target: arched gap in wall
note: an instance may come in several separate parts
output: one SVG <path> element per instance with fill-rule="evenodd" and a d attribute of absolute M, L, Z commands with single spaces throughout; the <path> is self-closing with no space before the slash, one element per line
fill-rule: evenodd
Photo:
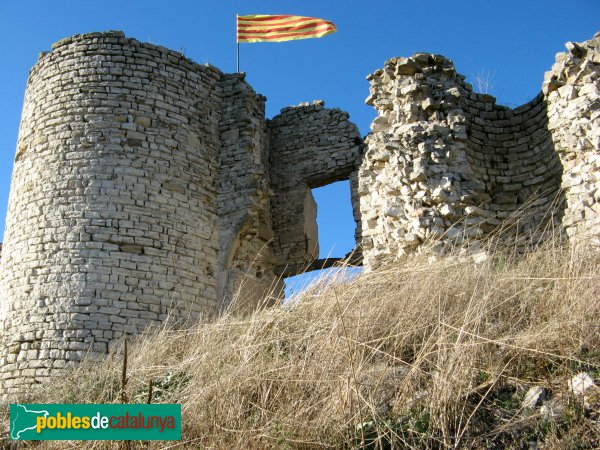
<path fill-rule="evenodd" d="M 325 185 L 311 190 L 317 205 L 317 216 L 319 247 L 319 258 L 342 258 L 352 251 L 356 244 L 354 235 L 355 231 L 355 223 L 352 210 L 350 186 L 349 180 L 344 180 Z M 288 299 L 307 289 L 310 284 L 323 277 L 334 281 L 354 276 L 361 272 L 363 268 L 355 267 L 347 267 L 340 274 L 340 269 L 331 268 L 303 273 L 285 279 L 285 297 Z"/>

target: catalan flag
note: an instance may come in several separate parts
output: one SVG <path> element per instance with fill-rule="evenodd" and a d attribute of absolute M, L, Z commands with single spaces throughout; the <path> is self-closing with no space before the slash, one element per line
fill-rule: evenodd
<path fill-rule="evenodd" d="M 237 16 L 237 43 L 243 43 L 266 42 L 276 42 L 312 38 L 318 38 L 336 32 L 336 27 L 332 22 L 317 18 L 288 15 L 246 15 L 244 16 Z"/>

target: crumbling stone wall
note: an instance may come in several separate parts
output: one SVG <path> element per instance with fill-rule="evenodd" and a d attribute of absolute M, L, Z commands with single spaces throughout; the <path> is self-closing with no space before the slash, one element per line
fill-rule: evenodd
<path fill-rule="evenodd" d="M 312 104 L 284 108 L 281 113 L 269 122 L 270 146 L 271 181 L 274 193 L 271 209 L 273 213 L 273 225 L 275 232 L 274 250 L 281 261 L 291 265 L 300 265 L 305 262 L 317 258 L 319 253 L 316 220 L 316 206 L 310 190 L 337 181 L 349 179 L 361 157 L 362 143 L 357 127 L 348 120 L 348 114 L 338 109 L 325 109 L 323 101 L 317 101 Z"/>
<path fill-rule="evenodd" d="M 267 128 L 264 112 L 266 98 L 256 94 L 244 80 L 244 74 L 223 75 L 221 83 L 225 104 L 220 124 L 222 148 L 220 153 L 217 207 L 219 218 L 220 241 L 218 278 L 220 311 L 230 306 L 235 297 L 237 308 L 253 307 L 265 298 L 268 304 L 281 297 L 283 283 L 272 270 L 280 264 L 272 250 L 271 242 L 274 235 L 271 222 L 270 203 L 269 150 Z"/>
<path fill-rule="evenodd" d="M 278 236 L 295 234 L 294 224 L 281 219 L 297 214 L 295 201 L 276 201 L 274 192 L 295 187 L 288 180 L 306 183 L 313 168 L 322 179 L 344 176 L 356 163 L 358 133 L 344 112 L 313 106 L 294 107 L 295 114 L 281 114 L 269 126 L 264 114 L 265 100 L 246 83 L 243 74 L 225 74 L 210 65 L 198 65 L 177 52 L 125 37 L 120 31 L 72 36 L 57 43 L 49 53 L 43 53 L 30 73 L 17 146 L 0 271 L 0 397 L 14 394 L 78 362 L 85 355 L 103 355 L 115 340 L 169 320 L 184 323 L 220 313 L 235 302 L 235 308 L 254 308 L 266 295 L 268 304 L 282 298 L 282 282 L 274 270 L 287 264 Z M 275 135 L 275 150 L 284 151 L 278 135 L 295 143 L 294 150 L 313 155 L 313 166 L 296 163 L 291 156 L 274 158 L 269 134 Z M 304 247 L 317 247 L 316 218 L 307 201 L 303 225 L 313 241 Z M 309 263 L 315 253 L 294 254 L 294 262 Z"/>
<path fill-rule="evenodd" d="M 580 43 L 567 43 L 568 52 L 558 54 L 551 70 L 545 74 L 543 93 L 547 100 L 549 121 L 548 125 L 556 151 L 563 165 L 562 187 L 566 197 L 566 207 L 562 223 L 571 239 L 600 245 L 600 93 L 599 89 L 600 77 L 600 32 L 593 39 Z"/>
<path fill-rule="evenodd" d="M 493 96 L 475 93 L 463 76 L 457 73 L 452 62 L 443 56 L 420 53 L 408 58 L 395 58 L 387 61 L 384 68 L 369 76 L 372 91 L 366 102 L 376 108 L 379 116 L 372 122 L 372 132 L 366 139 L 367 149 L 358 174 L 363 251 L 366 267 L 373 269 L 386 260 L 395 260 L 420 249 L 428 241 L 435 241 L 433 250 L 442 253 L 457 245 L 477 252 L 479 240 L 495 232 L 506 242 L 524 251 L 564 225 L 572 236 L 583 226 L 592 235 L 599 236 L 597 207 L 598 115 L 595 111 L 598 100 L 598 34 L 593 40 L 580 44 L 570 44 L 570 54 L 559 55 L 557 64 L 547 76 L 543 92 L 530 102 L 516 109 L 496 105 Z M 560 181 L 566 190 L 567 210 L 564 205 Z"/>

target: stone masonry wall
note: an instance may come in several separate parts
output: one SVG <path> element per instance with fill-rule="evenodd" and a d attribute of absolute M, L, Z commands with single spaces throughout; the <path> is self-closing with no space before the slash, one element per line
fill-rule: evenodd
<path fill-rule="evenodd" d="M 318 257 L 318 245 L 316 219 L 316 206 L 310 190 L 337 181 L 348 179 L 360 160 L 362 149 L 362 141 L 357 128 L 349 119 L 348 114 L 338 109 L 327 109 L 321 100 L 314 103 L 285 108 L 269 122 L 271 179 L 274 196 L 271 203 L 275 236 L 274 249 L 280 260 L 291 265 L 300 265 Z"/>
<path fill-rule="evenodd" d="M 358 173 L 363 252 L 366 267 L 372 269 L 387 261 L 394 260 L 421 249 L 426 242 L 433 241 L 433 252 L 444 252 L 456 245 L 479 252 L 478 241 L 493 233 L 500 236 L 504 242 L 524 251 L 564 227 L 570 235 L 599 237 L 599 112 L 598 82 L 600 62 L 599 39 L 597 34 L 594 39 L 580 44 L 568 44 L 569 53 L 557 55 L 557 63 L 546 76 L 543 92 L 530 102 L 516 109 L 496 105 L 493 96 L 475 93 L 449 60 L 443 56 L 420 53 L 408 58 L 395 58 L 387 61 L 384 68 L 369 76 L 371 94 L 366 101 L 377 109 L 378 117 L 372 122 L 372 132 L 366 139 L 367 149 Z"/>
<path fill-rule="evenodd" d="M 268 154 L 269 150 L 267 128 L 264 112 L 266 98 L 256 94 L 248 84 L 239 80 L 245 79 L 243 74 L 224 75 L 221 82 L 224 102 L 223 115 L 220 126 L 222 146 L 220 157 L 219 193 L 217 200 L 219 218 L 220 242 L 219 265 L 220 270 L 218 278 L 220 310 L 227 308 L 234 300 L 236 309 L 253 307 L 260 302 L 271 303 L 282 296 L 283 282 L 274 274 L 273 269 L 282 263 L 273 255 L 271 242 L 274 235 L 271 222 L 270 201 L 271 196 Z"/>
<path fill-rule="evenodd" d="M 43 54 L 31 72 L 27 88 L 10 195 L 3 256 L 0 267 L 0 329 L 3 335 L 0 359 L 0 372 L 6 390 L 44 378 L 53 371 L 80 360 L 85 353 L 104 354 L 114 339 L 141 331 L 147 325 L 166 321 L 196 319 L 215 310 L 217 302 L 216 283 L 218 241 L 215 181 L 219 148 L 220 95 L 217 88 L 222 73 L 212 67 L 195 65 L 175 52 L 125 38 L 122 33 L 80 35 L 56 43 L 51 53 Z"/>
<path fill-rule="evenodd" d="M 561 160 L 564 170 L 561 184 L 566 196 L 566 209 L 564 214 L 563 225 L 571 239 L 600 246 L 600 49 L 600 32 L 591 40 L 580 43 L 571 42 L 566 45 L 569 52 L 558 54 L 551 71 L 546 73 L 543 88 L 543 95 L 547 98 L 549 123 L 548 128 L 551 133 L 555 149 Z"/>
<path fill-rule="evenodd" d="M 282 299 L 283 284 L 277 273 L 292 275 L 318 257 L 317 208 L 310 189 L 350 178 L 358 250 L 368 271 L 422 249 L 431 240 L 433 251 L 441 254 L 458 245 L 470 253 L 480 252 L 480 241 L 492 235 L 524 252 L 553 233 L 564 230 L 571 240 L 600 243 L 600 34 L 583 43 L 570 43 L 545 78 L 541 94 L 516 110 L 497 105 L 492 96 L 475 93 L 446 57 L 421 53 L 387 61 L 384 67 L 368 77 L 372 91 L 367 101 L 379 112 L 364 143 L 346 112 L 325 108 L 322 101 L 285 108 L 271 120 L 265 120 L 265 99 L 246 83 L 244 74 L 224 74 L 212 66 L 196 64 L 175 51 L 127 38 L 120 31 L 75 36 L 56 43 L 51 53 L 42 53 L 29 78 L 15 158 L 4 243 L 0 245 L 0 400 L 10 399 L 80 361 L 85 355 L 102 356 L 116 340 L 169 320 L 182 324 L 218 314 L 229 308 L 250 309 Z"/>
<path fill-rule="evenodd" d="M 306 185 L 346 176 L 356 165 L 360 137 L 346 113 L 317 106 L 295 107 L 275 118 L 269 126 L 265 117 L 265 98 L 254 92 L 241 74 L 224 74 L 212 66 L 196 64 L 175 51 L 127 38 L 120 31 L 72 36 L 55 44 L 51 52 L 42 54 L 30 74 L 19 134 L 0 269 L 0 398 L 7 399 L 75 364 L 85 356 L 104 355 L 115 340 L 169 320 L 182 324 L 218 314 L 228 308 L 249 309 L 282 299 L 283 283 L 274 270 L 290 263 L 279 244 L 297 233 L 296 223 L 282 219 L 296 215 L 299 202 L 282 200 L 274 195 L 302 186 L 304 198 L 299 199 L 305 236 L 310 234 L 312 242 L 304 247 L 318 248 L 315 208 Z M 293 263 L 309 263 L 317 254 L 307 251 L 293 254 Z M 312 157 L 310 164 L 288 153 L 289 149 Z M 294 144 L 288 148 L 280 139 Z"/>

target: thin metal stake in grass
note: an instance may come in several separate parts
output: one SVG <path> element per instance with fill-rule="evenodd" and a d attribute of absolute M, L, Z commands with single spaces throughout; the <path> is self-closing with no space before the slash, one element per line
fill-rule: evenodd
<path fill-rule="evenodd" d="M 121 383 L 120 400 L 122 404 L 128 403 L 127 392 L 126 393 L 127 381 L 127 373 L 128 355 L 128 351 L 127 340 L 124 341 L 123 357 L 123 361 L 121 379 Z M 130 450 L 131 446 L 130 441 L 122 441 L 119 447 L 122 450 Z"/>
<path fill-rule="evenodd" d="M 151 379 L 150 378 L 149 383 L 148 392 L 147 403 L 150 404 L 152 400 L 153 390 L 153 380 Z"/>
<path fill-rule="evenodd" d="M 127 395 L 126 391 L 127 383 L 127 367 L 128 351 L 127 340 L 124 341 L 123 360 L 121 380 L 120 400 L 123 404 L 127 403 Z"/>

